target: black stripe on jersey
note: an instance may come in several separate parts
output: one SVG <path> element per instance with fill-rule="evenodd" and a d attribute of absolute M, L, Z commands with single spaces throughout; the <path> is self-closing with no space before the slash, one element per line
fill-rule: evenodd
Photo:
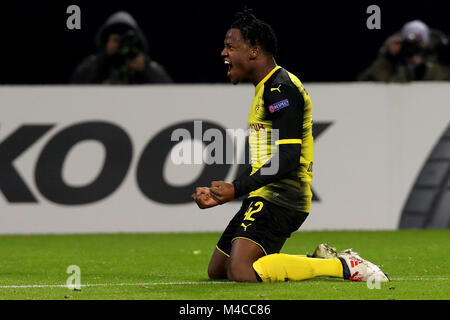
<path fill-rule="evenodd" d="M 279 129 L 279 139 L 302 139 L 302 133 L 304 109 L 305 102 L 303 96 L 300 91 L 290 79 L 288 73 L 283 69 L 279 69 L 274 74 L 264 85 L 264 91 L 263 96 L 264 102 L 264 106 L 269 117 L 272 122 L 272 129 Z"/>

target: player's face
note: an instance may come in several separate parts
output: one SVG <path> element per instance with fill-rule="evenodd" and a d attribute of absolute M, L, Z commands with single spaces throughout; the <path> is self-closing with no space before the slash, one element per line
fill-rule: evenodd
<path fill-rule="evenodd" d="M 227 31 L 224 42 L 224 49 L 222 50 L 221 55 L 224 60 L 224 63 L 228 66 L 227 75 L 233 84 L 236 84 L 244 80 L 248 80 L 250 71 L 250 61 L 249 57 L 250 47 L 248 43 L 243 38 L 239 29 L 231 29 Z"/>

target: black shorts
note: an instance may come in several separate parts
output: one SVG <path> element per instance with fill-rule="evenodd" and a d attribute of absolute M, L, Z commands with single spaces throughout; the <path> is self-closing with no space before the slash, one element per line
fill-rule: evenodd
<path fill-rule="evenodd" d="M 231 252 L 232 240 L 239 238 L 247 239 L 258 245 L 263 251 L 265 255 L 275 253 L 279 253 L 286 240 L 290 237 L 291 233 L 297 231 L 309 214 L 292 210 L 274 204 L 260 197 L 252 197 L 244 200 L 240 209 L 232 219 L 223 233 L 217 244 L 217 249 L 228 256 Z"/>

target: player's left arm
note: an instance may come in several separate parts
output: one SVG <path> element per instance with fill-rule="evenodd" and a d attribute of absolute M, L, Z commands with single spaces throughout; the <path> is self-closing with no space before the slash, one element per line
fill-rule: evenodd
<path fill-rule="evenodd" d="M 252 191 L 256 190 L 272 182 L 277 181 L 300 165 L 301 147 L 304 101 L 303 97 L 297 88 L 281 85 L 278 90 L 266 91 L 264 98 L 266 111 L 272 121 L 272 130 L 278 130 L 278 139 L 276 142 L 279 151 L 258 170 L 254 173 L 250 175 L 242 175 L 231 184 L 221 181 L 216 181 L 212 183 L 211 190 L 211 195 L 221 203 L 230 201 Z M 271 168 L 275 157 L 278 157 L 278 170 L 271 174 L 262 174 L 264 168 Z"/>

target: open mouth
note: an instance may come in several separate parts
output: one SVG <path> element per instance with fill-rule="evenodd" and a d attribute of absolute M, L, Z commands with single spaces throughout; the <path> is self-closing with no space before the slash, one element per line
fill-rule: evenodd
<path fill-rule="evenodd" d="M 224 63 L 228 68 L 227 72 L 227 76 L 230 76 L 230 74 L 232 67 L 232 63 L 230 61 L 226 60 L 225 59 Z"/>

